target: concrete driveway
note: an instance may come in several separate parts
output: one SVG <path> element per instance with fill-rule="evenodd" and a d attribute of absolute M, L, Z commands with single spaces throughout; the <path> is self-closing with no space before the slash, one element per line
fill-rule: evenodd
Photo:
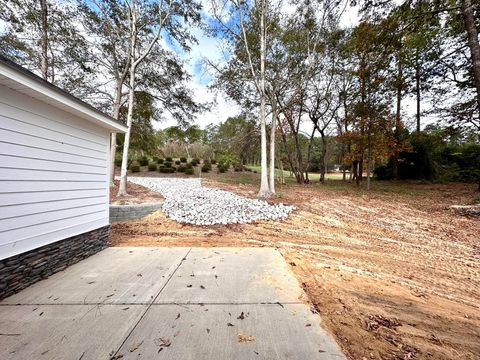
<path fill-rule="evenodd" d="M 105 359 L 196 359 L 345 359 L 334 340 L 320 327 L 320 319 L 302 300 L 305 296 L 282 257 L 274 248 L 122 248 L 107 249 L 55 275 L 32 286 L 0 303 L 0 353 L 2 359 L 94 360 Z"/>

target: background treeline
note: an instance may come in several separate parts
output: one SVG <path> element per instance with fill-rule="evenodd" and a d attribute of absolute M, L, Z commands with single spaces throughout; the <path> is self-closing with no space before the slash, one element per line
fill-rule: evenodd
<path fill-rule="evenodd" d="M 259 164 L 262 168 L 260 196 L 275 192 L 274 169 L 289 169 L 299 184 L 309 182 L 308 171 L 320 172 L 320 181 L 325 181 L 325 173 L 335 167 L 344 172 L 344 178 L 360 185 L 366 176 L 366 187 L 374 173 L 381 179 L 409 179 L 478 181 L 480 187 L 480 49 L 478 34 L 480 5 L 477 0 L 449 0 L 371 1 L 303 0 L 293 5 L 271 0 L 254 1 L 212 0 L 205 9 L 193 0 L 166 0 L 161 2 L 142 0 L 55 1 L 51 0 L 0 0 L 2 25 L 0 53 L 40 74 L 46 79 L 110 113 L 129 127 L 128 136 L 112 137 L 112 164 L 121 162 L 123 183 L 129 163 L 140 156 L 209 159 L 224 155 L 239 164 Z M 214 77 L 212 90 L 220 90 L 243 108 L 242 114 L 201 129 L 192 124 L 206 107 L 196 102 L 188 85 L 190 78 L 180 58 L 197 42 L 192 31 L 201 28 L 207 36 L 218 37 L 225 57 L 218 63 L 204 58 L 204 66 Z M 358 22 L 350 27 L 340 26 L 340 19 L 354 4 L 360 10 Z M 177 120 L 178 126 L 156 131 L 153 123 L 168 116 Z"/>
<path fill-rule="evenodd" d="M 269 162 L 271 167 L 289 167 L 299 183 L 308 182 L 308 170 L 319 170 L 321 182 L 329 165 L 338 164 L 359 186 L 366 175 L 366 188 L 374 171 L 382 179 L 412 179 L 476 181 L 480 183 L 480 113 L 480 46 L 478 41 L 479 3 L 468 0 L 450 1 L 359 1 L 360 16 L 358 24 L 350 28 L 340 27 L 340 19 L 351 2 L 303 0 L 289 13 L 272 1 L 257 2 L 253 7 L 231 6 L 228 11 L 240 19 L 238 27 L 228 27 L 218 15 L 218 31 L 230 40 L 232 55 L 226 64 L 210 64 L 216 73 L 216 85 L 250 112 L 260 108 L 260 133 L 270 133 L 270 139 L 261 143 L 270 151 Z M 271 122 L 262 121 L 262 106 Z"/>

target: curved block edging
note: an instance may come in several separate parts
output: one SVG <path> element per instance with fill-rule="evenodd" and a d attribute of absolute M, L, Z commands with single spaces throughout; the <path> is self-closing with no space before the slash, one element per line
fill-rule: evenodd
<path fill-rule="evenodd" d="M 144 217 L 162 208 L 163 202 L 159 202 L 157 203 L 146 203 L 142 204 L 122 205 L 110 205 L 110 223 L 126 221 L 130 220 L 139 219 Z"/>

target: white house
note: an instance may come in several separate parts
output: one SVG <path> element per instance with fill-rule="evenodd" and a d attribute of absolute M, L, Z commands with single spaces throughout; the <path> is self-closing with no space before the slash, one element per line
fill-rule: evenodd
<path fill-rule="evenodd" d="M 126 128 L 112 118 L 5 58 L 0 57 L 0 298 L 9 295 L 9 283 L 2 297 L 2 279 L 10 277 L 16 266 L 37 269 L 23 259 L 22 254 L 28 254 L 28 258 L 41 259 L 34 264 L 42 263 L 42 257 L 35 253 L 35 249 L 42 248 L 38 253 L 48 253 L 47 266 L 57 263 L 59 268 L 65 267 L 69 260 L 60 258 L 67 256 L 82 258 L 95 250 L 95 236 L 108 236 L 109 214 L 109 141 L 111 132 L 125 132 Z M 30 277 L 47 276 L 57 269 L 47 269 L 46 273 L 34 270 Z M 68 243 L 61 243 L 66 239 L 70 239 Z M 97 229 L 105 229 L 96 233 Z"/>

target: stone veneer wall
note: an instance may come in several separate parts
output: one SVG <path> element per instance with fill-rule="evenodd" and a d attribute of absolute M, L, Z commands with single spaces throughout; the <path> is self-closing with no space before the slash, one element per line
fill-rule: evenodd
<path fill-rule="evenodd" d="M 149 203 L 126 205 L 110 205 L 109 213 L 110 215 L 110 223 L 126 221 L 130 220 L 139 219 L 144 217 L 162 208 L 163 202 L 158 202 L 156 203 Z"/>
<path fill-rule="evenodd" d="M 1 260 L 0 261 L 0 300 L 9 296 L 33 284 L 34 283 L 68 267 L 106 248 L 109 234 L 109 225 L 101 228 L 52 243 L 36 249 Z"/>

